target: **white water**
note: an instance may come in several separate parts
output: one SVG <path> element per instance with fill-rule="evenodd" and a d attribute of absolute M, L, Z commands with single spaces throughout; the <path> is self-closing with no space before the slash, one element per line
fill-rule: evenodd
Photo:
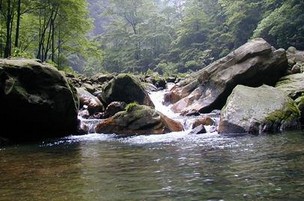
<path fill-rule="evenodd" d="M 183 126 L 185 131 L 190 132 L 191 132 L 192 128 L 193 121 L 199 117 L 191 116 L 182 116 L 181 114 L 173 112 L 171 109 L 172 105 L 168 105 L 164 103 L 164 96 L 168 91 L 168 89 L 164 89 L 166 90 L 163 90 L 152 92 L 149 93 L 150 98 L 154 104 L 156 110 L 162 113 L 168 117 L 174 120 L 181 122 Z M 216 126 L 204 126 L 208 134 L 209 133 L 216 133 Z M 212 114 L 213 118 L 217 126 L 219 119 L 219 114 Z"/>
<path fill-rule="evenodd" d="M 78 120 L 79 119 L 81 123 L 80 124 L 80 128 L 84 130 L 88 130 L 89 133 L 95 133 L 95 126 L 101 121 L 103 120 L 99 119 L 87 119 L 83 118 L 80 116 L 78 116 Z"/>
<path fill-rule="evenodd" d="M 164 96 L 168 91 L 168 89 L 163 90 L 155 91 L 149 93 L 150 98 L 154 104 L 156 110 L 160 112 L 170 118 L 181 123 L 184 127 L 184 131 L 178 132 L 173 132 L 165 134 L 159 135 L 150 135 L 134 136 L 127 138 L 117 138 L 117 136 L 113 134 L 103 134 L 95 133 L 94 127 L 97 123 L 101 121 L 100 119 L 87 119 L 79 118 L 81 121 L 81 125 L 89 128 L 89 132 L 87 135 L 77 136 L 71 136 L 67 139 L 72 141 L 70 142 L 77 141 L 120 141 L 124 143 L 136 144 L 159 143 L 167 143 L 187 140 L 194 141 L 208 141 L 217 138 L 217 139 L 221 136 L 217 134 L 216 127 L 218 120 L 218 114 L 210 114 L 215 117 L 212 119 L 216 122 L 215 126 L 204 126 L 207 132 L 202 135 L 192 135 L 192 124 L 194 120 L 199 117 L 183 116 L 178 113 L 173 112 L 171 109 L 171 105 L 164 104 Z"/>
<path fill-rule="evenodd" d="M 154 104 L 156 110 L 169 117 L 169 118 L 176 119 L 180 119 L 181 117 L 182 116 L 178 113 L 173 112 L 171 109 L 171 105 L 165 105 L 164 100 L 164 96 L 167 91 L 166 89 L 164 90 L 150 92 L 150 94 L 149 95 L 151 100 Z"/>

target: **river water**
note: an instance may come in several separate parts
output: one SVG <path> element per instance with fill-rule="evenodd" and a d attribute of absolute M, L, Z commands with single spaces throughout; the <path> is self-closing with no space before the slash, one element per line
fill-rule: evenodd
<path fill-rule="evenodd" d="M 0 148 L 0 201 L 15 200 L 30 201 L 37 200 L 60 201 L 64 200 L 107 201 L 144 201 L 203 200 L 222 201 L 247 200 L 300 201 L 304 200 L 304 136 L 302 132 L 289 132 L 273 135 L 267 135 L 253 136 L 249 135 L 229 137 L 220 135 L 215 132 L 199 135 L 190 134 L 186 131 L 161 135 L 139 136 L 124 138 L 118 138 L 114 135 L 104 134 L 91 134 L 79 136 L 74 135 L 64 138 L 48 140 L 33 144 L 9 146 Z"/>
<path fill-rule="evenodd" d="M 304 200 L 304 134 L 299 132 L 295 133 L 290 132 L 276 135 L 227 137 L 215 134 L 197 135 L 191 135 L 184 133 L 172 133 L 160 136 L 142 136 L 119 139 L 112 135 L 91 134 L 82 136 L 76 136 L 28 145 L 5 147 L 0 150 L 0 200 L 21 200 L 25 201 L 42 200 L 99 200 L 165 200 L 264 200 Z"/>

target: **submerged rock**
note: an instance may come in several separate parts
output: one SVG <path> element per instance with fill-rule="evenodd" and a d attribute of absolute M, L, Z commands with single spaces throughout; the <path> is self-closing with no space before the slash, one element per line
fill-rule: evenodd
<path fill-rule="evenodd" d="M 299 124 L 300 112 L 294 101 L 290 98 L 282 91 L 270 86 L 264 85 L 260 87 L 256 88 L 239 85 L 234 90 L 230 96 L 229 96 L 226 104 L 222 110 L 220 120 L 218 131 L 220 133 L 250 133 L 255 134 L 279 132 L 289 129 L 295 129 L 299 128 Z"/>
<path fill-rule="evenodd" d="M 68 83 L 64 75 L 55 68 L 46 64 L 42 64 L 34 60 L 28 60 L 24 59 L 16 60 L 10 60 L 4 59 L 0 61 L 0 102 L 1 108 L 0 112 L 1 132 L 0 136 L 11 141 L 21 141 L 36 140 L 48 137 L 55 137 L 69 135 L 77 131 L 78 123 L 77 115 L 79 102 L 75 88 Z"/>

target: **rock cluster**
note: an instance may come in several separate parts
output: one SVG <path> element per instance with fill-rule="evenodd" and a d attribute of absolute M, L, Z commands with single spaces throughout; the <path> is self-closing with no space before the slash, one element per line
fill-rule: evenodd
<path fill-rule="evenodd" d="M 191 114 L 204 113 L 216 110 L 221 110 L 220 121 L 218 127 L 218 133 L 251 133 L 255 134 L 277 132 L 292 129 L 298 129 L 303 125 L 304 113 L 303 79 L 304 74 L 294 70 L 295 66 L 304 64 L 304 56 L 303 52 L 290 48 L 286 51 L 283 49 L 276 49 L 260 37 L 248 42 L 232 52 L 225 57 L 213 63 L 190 76 L 189 79 L 182 81 L 175 85 L 172 89 L 166 96 L 166 100 L 172 104 L 172 109 L 177 112 L 184 114 Z"/>
<path fill-rule="evenodd" d="M 145 84 L 139 79 L 133 75 L 125 74 L 110 75 L 106 74 L 98 74 L 90 78 L 63 73 L 48 64 L 43 64 L 38 61 L 25 59 L 1 59 L 0 64 L 0 103 L 2 107 L 0 117 L 1 125 L 0 143 L 6 141 L 23 141 L 43 139 L 49 137 L 59 137 L 77 133 L 81 134 L 90 132 L 88 126 L 80 123 L 79 119 L 97 119 L 99 123 L 94 127 L 94 131 L 100 133 L 114 133 L 125 136 L 132 135 L 161 134 L 169 132 L 180 131 L 184 129 L 181 123 L 166 116 L 159 111 L 155 110 L 154 105 L 149 96 L 147 89 L 154 90 L 166 87 L 166 79 L 143 78 L 151 82 Z M 220 133 L 250 133 L 254 134 L 278 132 L 290 129 L 299 129 L 304 123 L 304 76 L 302 68 L 304 63 L 304 52 L 291 47 L 286 51 L 282 49 L 276 49 L 260 37 L 249 41 L 231 53 L 183 79 L 170 78 L 175 84 L 163 98 L 172 110 L 193 120 L 191 129 L 196 133 L 202 133 L 206 132 L 205 126 L 212 126 Z M 219 120 L 211 119 L 212 113 L 220 116 Z"/>

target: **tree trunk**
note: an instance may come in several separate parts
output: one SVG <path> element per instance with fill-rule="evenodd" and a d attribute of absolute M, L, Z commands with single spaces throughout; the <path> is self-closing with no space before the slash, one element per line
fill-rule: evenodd
<path fill-rule="evenodd" d="M 11 0 L 7 0 L 7 7 L 6 24 L 6 40 L 4 54 L 4 58 L 7 58 L 11 56 L 11 35 L 12 19 L 12 11 Z"/>
<path fill-rule="evenodd" d="M 48 57 L 49 50 L 51 50 L 51 60 L 54 61 L 54 54 L 53 54 L 55 51 L 54 43 L 55 33 L 55 22 L 58 12 L 59 8 L 58 6 L 55 8 L 53 8 L 50 22 L 49 27 L 49 31 L 47 41 L 46 49 L 44 58 L 47 59 Z"/>
<path fill-rule="evenodd" d="M 55 62 L 54 58 L 55 54 L 55 24 L 54 20 L 55 22 L 54 18 L 51 23 L 52 40 L 51 45 L 52 45 L 51 48 L 51 58 L 52 62 Z"/>
<path fill-rule="evenodd" d="M 16 30 L 15 43 L 15 47 L 19 47 L 19 37 L 20 27 L 21 11 L 21 0 L 18 0 L 17 11 L 17 15 Z"/>
<path fill-rule="evenodd" d="M 4 49 L 3 50 L 4 46 L 4 37 L 2 31 L 2 27 L 0 24 L 0 58 L 3 57 L 3 53 Z M 3 0 L 0 0 L 0 18 L 1 20 L 3 13 L 4 15 L 3 11 L 4 13 L 3 6 Z"/>
<path fill-rule="evenodd" d="M 61 62 L 60 58 L 61 54 L 60 56 L 61 52 L 61 32 L 60 25 L 59 23 L 58 32 L 58 44 L 57 59 L 57 64 L 59 69 L 61 66 Z"/>
<path fill-rule="evenodd" d="M 56 18 L 58 14 L 59 8 L 57 5 L 56 7 L 52 7 L 51 12 L 49 17 L 47 16 L 44 16 L 44 20 L 40 33 L 41 33 L 38 48 L 37 59 L 38 57 L 41 61 L 45 61 L 48 57 L 49 50 L 52 49 L 52 34 L 54 34 L 53 28 L 55 21 Z M 47 19 L 46 19 L 47 17 L 49 18 Z"/>
<path fill-rule="evenodd" d="M 42 16 L 44 17 L 43 22 L 43 24 L 41 28 L 40 29 L 42 30 L 38 31 L 41 33 L 39 38 L 40 38 L 39 44 L 38 45 L 38 49 L 37 58 L 41 60 L 41 61 L 45 61 L 46 57 L 45 59 L 45 49 L 46 51 L 44 44 L 45 46 L 45 38 L 46 32 L 49 26 L 50 22 L 52 18 L 53 13 L 53 11 L 51 15 L 48 19 L 46 23 L 46 16 Z"/>

